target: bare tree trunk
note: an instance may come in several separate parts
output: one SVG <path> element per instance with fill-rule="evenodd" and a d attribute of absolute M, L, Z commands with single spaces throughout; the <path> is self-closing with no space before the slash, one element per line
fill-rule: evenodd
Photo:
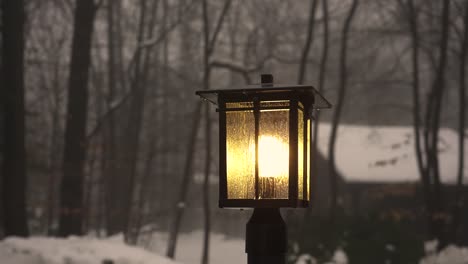
<path fill-rule="evenodd" d="M 177 242 L 179 232 L 182 218 L 187 201 L 187 195 L 192 178 L 193 164 L 193 158 L 198 130 L 201 117 L 202 102 L 197 102 L 190 119 L 191 121 L 187 134 L 183 137 L 188 139 L 184 142 L 186 151 L 186 156 L 184 161 L 181 181 L 176 200 L 174 205 L 173 220 L 169 222 L 169 235 L 166 256 L 173 259 L 175 258 Z M 182 31 L 183 37 L 181 41 L 180 53 L 182 54 L 182 60 L 185 61 L 194 63 L 190 48 L 192 44 L 186 36 L 192 36 L 192 30 L 188 23 L 187 23 L 182 26 Z M 191 73 L 191 69 L 184 63 L 182 66 L 182 72 L 187 75 Z"/>
<path fill-rule="evenodd" d="M 1 4 L 2 10 L 2 88 L 2 97 L 4 114 L 4 142 L 3 165 L 2 199 L 3 205 L 3 231 L 6 236 L 28 236 L 28 232 L 26 208 L 26 188 L 27 184 L 26 173 L 25 126 L 24 81 L 24 72 L 23 68 L 24 58 L 24 2 L 21 0 L 2 0 Z"/>
<path fill-rule="evenodd" d="M 112 235 L 126 230 L 126 213 L 124 212 L 126 200 L 128 192 L 128 178 L 130 174 L 127 167 L 128 161 L 124 159 L 127 152 L 125 148 L 126 141 L 119 140 L 124 133 L 126 121 L 117 119 L 116 114 L 116 99 L 119 94 L 123 94 L 128 86 L 127 78 L 127 74 L 124 68 L 123 49 L 124 41 L 121 24 L 121 19 L 116 19 L 123 16 L 122 8 L 122 4 L 120 0 L 111 0 L 108 4 L 108 12 L 107 16 L 108 30 L 108 51 L 109 55 L 108 78 L 109 91 L 107 103 L 109 116 L 105 123 L 108 128 L 103 132 L 108 137 L 106 141 L 106 149 L 113 154 L 108 156 L 103 180 L 105 184 L 106 218 L 106 227 L 107 235 Z M 133 94 L 134 90 L 131 86 L 129 90 L 117 105 L 126 105 Z"/>
<path fill-rule="evenodd" d="M 328 4 L 328 0 L 322 0 L 323 26 L 323 39 L 322 54 L 320 62 L 319 78 L 318 89 L 319 93 L 323 91 L 325 87 L 325 80 L 327 69 L 328 56 L 329 44 L 329 31 Z M 313 160 L 319 154 L 318 151 L 318 142 L 320 119 L 320 112 L 317 112 L 315 121 L 315 125 L 313 127 L 312 140 L 312 147 L 311 151 Z M 316 176 L 310 178 L 312 192 L 311 193 L 311 201 L 313 202 L 315 197 L 317 197 L 316 193 L 317 189 L 316 182 L 313 182 L 312 179 L 317 179 L 318 173 L 318 167 L 316 162 L 311 162 L 311 173 Z M 310 210 L 306 211 L 310 213 Z"/>
<path fill-rule="evenodd" d="M 77 235 L 82 235 L 83 207 L 83 194 L 84 166 L 86 155 L 86 146 L 85 137 L 87 118 L 88 92 L 88 81 L 90 61 L 91 43 L 95 13 L 95 8 L 93 0 L 79 0 L 76 5 L 74 23 L 74 29 L 72 43 L 72 50 L 68 93 L 67 114 L 65 132 L 64 161 L 63 164 L 63 176 L 61 190 L 60 222 L 59 229 L 60 236 Z"/>
<path fill-rule="evenodd" d="M 88 155 L 88 163 L 85 167 L 85 172 L 88 172 L 84 180 L 84 193 L 83 202 L 84 206 L 83 213 L 83 220 L 82 229 L 84 234 L 94 227 L 91 227 L 92 221 L 92 215 L 93 209 L 92 198 L 93 190 L 96 186 L 95 185 L 96 181 L 94 179 L 93 175 L 94 167 L 96 166 L 97 148 L 92 148 Z M 86 170 L 86 167 L 89 168 Z"/>
<path fill-rule="evenodd" d="M 241 26 L 239 21 L 240 19 L 240 15 L 241 5 L 236 5 L 235 10 L 231 11 L 231 15 L 228 18 L 228 23 L 227 23 L 229 35 L 228 34 L 229 42 L 229 57 L 231 61 L 235 61 L 237 57 L 238 50 L 237 35 Z M 235 71 L 230 71 L 229 81 L 229 85 L 233 87 L 238 84 L 237 80 L 238 76 L 237 76 Z M 211 64 L 213 63 L 212 61 Z"/>
<path fill-rule="evenodd" d="M 414 5 L 413 0 L 408 0 L 407 7 L 407 15 L 409 23 L 411 35 L 412 47 L 412 86 L 413 114 L 413 126 L 415 141 L 415 149 L 417 164 L 421 180 L 424 198 L 426 206 L 426 214 L 428 223 L 432 222 L 432 217 L 434 209 L 432 201 L 433 199 L 432 195 L 430 177 L 428 167 L 424 164 L 423 155 L 423 151 L 427 151 L 427 149 L 423 149 L 421 143 L 421 132 L 420 109 L 420 91 L 419 72 L 420 74 L 419 63 L 420 39 L 418 21 L 419 14 Z M 427 146 L 427 128 L 424 137 L 425 141 L 424 146 Z"/>
<path fill-rule="evenodd" d="M 420 128 L 421 130 L 420 115 L 420 102 L 419 100 L 420 96 L 419 73 L 419 61 L 420 39 L 418 28 L 418 14 L 414 6 L 413 0 L 408 0 L 408 18 L 410 27 L 412 46 L 412 82 L 413 90 L 412 88 L 413 110 L 413 125 L 415 141 L 415 149 L 417 164 L 423 187 L 423 192 L 427 205 L 430 205 L 431 197 L 429 187 L 429 178 L 423 162 L 423 155 L 421 147 L 421 135 Z M 429 208 L 427 208 L 430 212 Z"/>
<path fill-rule="evenodd" d="M 138 192 L 137 209 L 137 213 L 135 222 L 134 227 L 134 242 L 136 242 L 141 232 L 141 228 L 145 220 L 144 212 L 146 199 L 150 195 L 148 195 L 150 188 L 149 184 L 149 180 L 152 174 L 153 168 L 154 159 L 156 155 L 157 150 L 156 149 L 156 136 L 154 135 L 150 138 L 150 142 L 148 144 L 150 148 L 146 158 L 143 172 L 143 176 L 141 180 L 140 186 L 141 186 L 139 194 Z M 156 134 L 155 132 L 152 134 Z M 154 111 L 153 112 L 154 117 Z"/>
<path fill-rule="evenodd" d="M 210 175 L 211 155 L 211 125 L 210 114 L 211 110 L 209 105 L 205 104 L 205 160 L 204 182 L 203 185 L 203 200 L 204 222 L 204 240 L 203 245 L 202 264 L 209 264 L 209 249 L 210 243 L 211 221 L 210 196 L 210 184 L 209 179 Z M 204 78 L 209 78 L 209 74 L 204 74 L 207 76 Z"/>
<path fill-rule="evenodd" d="M 125 194 L 122 193 L 124 197 L 124 204 L 121 218 L 122 216 L 124 219 L 123 228 L 126 242 L 130 242 L 129 232 L 131 221 L 131 212 L 133 201 L 134 190 L 136 173 L 137 173 L 137 162 L 139 146 L 139 142 L 142 119 L 142 114 L 145 92 L 145 88 L 141 78 L 141 64 L 142 50 L 137 48 L 133 74 L 131 81 L 131 88 L 133 92 L 131 96 L 128 117 L 125 129 L 125 137 L 124 150 L 126 154 L 125 161 L 124 160 L 125 165 L 122 171 L 123 175 L 126 179 Z M 137 43 L 141 43 L 144 38 L 144 28 L 146 16 L 146 0 L 140 0 L 140 10 L 138 31 L 137 38 Z"/>
<path fill-rule="evenodd" d="M 317 164 L 313 161 L 318 153 L 318 145 L 317 141 L 318 137 L 320 112 L 317 110 L 314 122 L 311 127 L 313 127 L 313 131 L 308 131 L 312 141 L 311 149 L 307 151 L 312 155 L 309 157 L 311 169 L 310 170 L 309 180 L 310 188 L 310 204 L 314 203 L 317 196 L 316 192 L 318 191 L 317 185 L 318 179 L 317 180 L 318 174 Z M 322 52 L 320 61 L 319 78 L 318 89 L 320 93 L 323 89 L 326 71 L 326 66 L 328 58 L 328 4 L 327 0 L 322 1 L 323 25 L 323 37 Z M 312 39 L 315 18 L 316 8 L 318 4 L 318 0 L 312 0 L 309 16 L 308 35 L 306 42 L 309 42 L 308 46 L 310 46 L 312 41 L 308 39 Z M 305 71 L 306 60 L 302 57 L 301 60 L 301 64 L 305 68 L 300 70 L 299 80 L 299 84 L 302 84 L 304 77 L 302 77 Z M 304 224 L 308 224 L 312 211 L 310 207 L 305 212 L 303 219 Z M 303 233 L 302 238 L 304 244 L 309 234 Z M 306 52 L 304 48 L 303 56 L 308 57 L 308 47 Z"/>
<path fill-rule="evenodd" d="M 459 78 L 459 105 L 458 128 L 458 161 L 457 182 L 457 186 L 455 196 L 455 203 L 453 215 L 452 228 L 451 233 L 452 241 L 457 241 L 456 235 L 457 231 L 460 226 L 460 219 L 465 202 L 462 198 L 463 184 L 464 158 L 465 131 L 466 105 L 466 65 L 468 58 L 468 1 L 465 1 L 464 24 L 464 32 L 462 41 L 460 47 Z"/>
<path fill-rule="evenodd" d="M 336 168 L 335 153 L 335 149 L 338 126 L 340 121 L 341 113 L 343 107 L 345 96 L 348 76 L 347 61 L 348 36 L 352 21 L 358 5 L 358 0 L 353 0 L 351 7 L 344 23 L 341 38 L 340 61 L 340 80 L 338 90 L 338 97 L 332 121 L 332 128 L 330 136 L 329 149 L 329 166 L 331 194 L 330 219 L 333 223 L 335 221 L 337 206 L 337 201 L 339 193 L 338 184 L 338 177 Z"/>
<path fill-rule="evenodd" d="M 210 186 L 209 182 L 211 158 L 211 125 L 209 104 L 205 104 L 204 112 L 205 118 L 205 162 L 203 190 L 203 201 L 204 223 L 204 234 L 202 258 L 201 263 L 204 264 L 209 264 L 209 248 L 211 224 L 210 207 Z M 210 35 L 208 11 L 208 5 L 207 0 L 203 0 L 202 3 L 203 29 L 203 40 L 204 45 L 203 64 L 204 71 L 203 76 L 203 85 L 205 90 L 210 90 L 210 78 L 211 68 L 209 64 L 209 60 L 212 52 L 210 45 Z"/>
<path fill-rule="evenodd" d="M 309 52 L 313 41 L 314 30 L 315 24 L 315 16 L 318 0 L 311 0 L 310 3 L 309 21 L 308 23 L 306 40 L 303 49 L 299 67 L 298 84 L 303 84 L 305 80 L 305 71 L 306 71 Z"/>
<path fill-rule="evenodd" d="M 59 175 L 59 157 L 61 157 L 59 140 L 61 132 L 60 127 L 60 110 L 62 105 L 62 101 L 60 97 L 60 79 L 59 75 L 60 63 L 60 59 L 57 55 L 54 61 L 53 93 L 54 103 L 54 108 L 51 114 L 52 130 L 50 140 L 49 167 L 49 175 L 47 203 L 47 234 L 50 236 L 55 235 L 56 229 L 54 226 L 56 221 L 57 205 L 57 191 Z"/>
<path fill-rule="evenodd" d="M 174 224 L 171 230 L 168 243 L 168 247 L 166 255 L 170 258 L 174 258 L 177 242 L 177 238 L 183 213 L 185 207 L 190 177 L 192 173 L 193 159 L 193 153 L 195 145 L 195 141 L 202 113 L 202 103 L 199 101 L 194 112 L 193 124 L 191 130 L 188 147 L 187 158 L 185 162 L 183 180 L 179 198 L 175 206 L 176 210 Z M 213 31 L 213 33 L 210 38 L 207 0 L 203 0 L 202 5 L 204 48 L 204 56 L 203 60 L 204 67 L 203 84 L 205 89 L 209 89 L 209 80 L 211 68 L 209 60 L 214 51 L 217 38 L 222 26 L 225 17 L 231 5 L 231 0 L 226 0 Z M 207 160 L 205 164 L 204 191 L 204 222 L 205 226 L 204 237 L 204 244 L 202 256 L 202 263 L 208 263 L 209 247 L 210 220 L 209 201 L 209 158 L 211 149 L 206 151 Z M 211 129 L 210 123 L 205 126 L 207 139 L 206 140 L 211 141 L 209 134 Z M 207 122 L 210 122 L 207 115 Z"/>
<path fill-rule="evenodd" d="M 138 197 L 137 202 L 137 207 L 135 211 L 135 218 L 132 235 L 135 243 L 137 241 L 141 233 L 141 229 L 143 225 L 146 220 L 145 209 L 145 205 L 149 200 L 152 182 L 150 181 L 151 177 L 155 175 L 154 168 L 154 162 L 157 155 L 157 139 L 159 136 L 156 129 L 159 125 L 156 121 L 153 127 L 149 136 L 149 141 L 147 144 L 149 149 L 146 155 L 142 175 L 139 186 L 140 186 L 139 192 L 137 194 Z M 159 109 L 157 105 L 151 108 L 150 115 L 153 117 L 157 115 L 156 109 Z M 160 173 L 157 170 L 156 173 Z"/>
<path fill-rule="evenodd" d="M 444 219 L 437 217 L 438 214 L 442 214 L 444 210 L 444 204 L 439 171 L 438 146 L 437 148 L 440 125 L 441 104 L 443 95 L 445 88 L 445 75 L 447 64 L 447 56 L 449 32 L 449 20 L 450 0 L 444 0 L 443 5 L 441 27 L 441 35 L 439 47 L 439 55 L 438 66 L 435 79 L 432 86 L 431 95 L 433 99 L 433 104 L 430 109 L 432 111 L 431 122 L 428 126 L 431 132 L 430 136 L 430 152 L 428 152 L 428 166 L 431 170 L 432 179 L 434 187 L 433 201 L 436 215 L 433 215 L 431 225 L 432 234 L 439 240 L 441 249 L 447 243 L 445 235 L 446 224 Z"/>
<path fill-rule="evenodd" d="M 124 212 L 126 216 L 126 242 L 135 244 L 137 239 L 135 236 L 137 233 L 133 231 L 132 220 L 133 213 L 132 209 L 134 200 L 134 195 L 136 183 L 138 155 L 139 148 L 140 134 L 144 111 L 147 81 L 152 49 L 155 46 L 150 46 L 144 50 L 140 48 L 136 50 L 134 73 L 132 81 L 132 88 L 134 91 L 132 99 L 130 103 L 130 109 L 129 118 L 127 122 L 126 133 L 128 133 L 126 137 L 127 143 L 124 149 L 128 150 L 129 159 L 128 169 L 129 180 L 127 189 L 129 194 L 125 205 Z M 146 0 L 141 0 L 140 22 L 137 40 L 139 44 L 143 42 L 147 8 L 147 4 Z M 146 34 L 148 38 L 152 38 L 156 19 L 155 19 L 158 2 L 152 2 L 148 25 Z"/>
<path fill-rule="evenodd" d="M 123 12 L 124 7 L 121 0 L 108 0 L 113 2 L 113 20 L 114 28 L 113 39 L 114 45 L 113 45 L 115 53 L 115 66 L 114 64 L 115 69 L 114 72 L 117 76 L 115 77 L 119 82 L 114 89 L 115 89 L 115 95 L 118 95 L 120 93 L 124 93 L 126 88 L 129 86 L 129 77 L 127 71 L 125 67 L 125 57 L 124 53 L 125 41 L 124 34 L 123 25 L 125 25 L 125 20 L 121 18 L 125 15 L 124 10 Z"/>
<path fill-rule="evenodd" d="M 424 115 L 424 127 L 421 139 L 420 103 L 419 99 L 420 95 L 419 68 L 419 52 L 421 48 L 420 42 L 421 38 L 418 28 L 418 13 L 413 0 L 408 0 L 407 5 L 400 0 L 398 0 L 399 4 L 407 9 L 407 15 L 410 28 L 412 45 L 413 105 L 413 115 L 415 142 L 415 149 L 418 169 L 420 174 L 426 210 L 427 220 L 430 235 L 439 240 L 439 248 L 445 246 L 447 239 L 447 223 L 444 218 L 444 203 L 442 189 L 439 172 L 438 149 L 437 147 L 440 124 L 441 104 L 443 95 L 445 88 L 445 73 L 447 65 L 447 56 L 449 27 L 449 13 L 450 5 L 449 0 L 444 0 L 443 5 L 441 27 L 441 34 L 439 42 L 439 56 L 438 60 L 429 56 L 436 69 L 435 76 L 429 96 Z"/>
<path fill-rule="evenodd" d="M 188 138 L 187 145 L 187 155 L 184 166 L 183 175 L 179 197 L 176 202 L 175 207 L 175 216 L 173 224 L 169 234 L 168 245 L 166 256 L 172 259 L 175 259 L 177 241 L 181 222 L 183 215 L 184 210 L 186 205 L 188 189 L 193 171 L 193 156 L 195 148 L 196 138 L 201 118 L 202 102 L 197 102 L 196 107 L 193 113 L 193 121 Z"/>
<path fill-rule="evenodd" d="M 129 215 L 130 214 L 127 230 L 128 234 L 127 243 L 136 244 L 138 237 L 140 226 L 140 222 L 142 217 L 141 212 L 137 210 L 135 211 L 130 207 Z M 141 71 L 138 78 L 141 78 L 141 86 L 144 92 L 142 96 L 146 97 L 146 89 L 148 78 L 148 74 L 150 66 L 151 54 L 153 45 L 146 50 L 143 59 Z M 153 1 L 151 6 L 147 7 L 150 11 L 150 15 L 146 33 L 146 37 L 150 39 L 152 38 L 156 20 L 156 17 L 159 1 Z M 140 180 L 138 185 L 142 187 L 140 190 L 141 194 L 137 195 L 142 201 L 136 201 L 139 203 L 143 204 L 146 197 L 147 188 L 145 186 L 149 184 L 149 174 L 144 173 Z M 137 185 L 136 179 L 137 175 L 137 165 L 138 161 L 135 157 L 134 161 L 135 165 L 133 174 L 134 181 L 131 187 L 131 193 L 135 192 Z M 141 118 L 139 126 L 141 130 L 141 120 L 143 120 L 145 101 L 141 101 L 140 118 Z M 150 153 L 149 162 L 152 162 L 154 154 Z M 133 194 L 130 201 L 133 205 Z M 139 135 L 137 139 L 137 144 L 139 144 Z M 137 154 L 139 148 L 135 150 Z M 130 119 L 128 124 L 131 124 Z M 152 135 L 153 138 L 156 135 Z"/>
<path fill-rule="evenodd" d="M 117 176 L 115 168 L 117 163 L 116 146 L 116 136 L 115 113 L 110 113 L 106 127 L 103 134 L 103 159 L 101 180 L 102 184 L 101 194 L 104 199 L 102 199 L 103 207 L 106 213 L 103 214 L 103 222 L 106 223 L 106 229 L 108 234 L 113 234 L 117 231 L 112 222 L 116 220 L 112 217 L 115 212 L 114 207 L 112 207 L 110 184 L 105 184 L 111 181 L 110 177 Z M 111 108 L 116 96 L 116 61 L 115 63 L 116 54 L 115 27 L 114 29 L 115 17 L 114 19 L 116 2 L 113 0 L 107 0 L 107 30 L 108 52 L 108 94 L 106 102 L 108 111 Z"/>
<path fill-rule="evenodd" d="M 160 138 L 163 139 L 161 146 L 163 150 L 163 155 L 161 155 L 160 179 L 161 189 L 160 187 L 161 192 L 160 209 L 166 210 L 164 205 L 168 198 L 168 190 L 167 186 L 170 175 L 169 174 L 169 161 L 170 163 L 169 151 L 171 144 L 170 140 L 169 121 L 171 113 L 170 109 L 169 98 L 169 77 L 168 79 L 169 71 L 168 72 L 169 64 L 169 36 L 167 36 L 164 41 L 162 49 L 163 49 L 163 65 L 161 78 L 162 102 L 162 107 L 161 111 L 162 115 L 161 130 L 162 133 Z M 166 31 L 169 25 L 168 24 L 168 0 L 163 0 L 163 7 L 164 11 L 163 18 L 163 31 Z"/>
<path fill-rule="evenodd" d="M 209 249 L 211 225 L 210 194 L 210 185 L 209 181 L 211 158 L 211 125 L 209 105 L 205 105 L 205 152 L 205 165 L 203 189 L 203 199 L 204 221 L 204 238 L 202 258 L 201 263 L 204 264 L 209 264 Z M 231 4 L 231 0 L 226 0 L 223 9 L 220 14 L 217 23 L 216 22 L 212 37 L 210 37 L 210 25 L 208 13 L 208 0 L 203 0 L 202 5 L 203 26 L 204 36 L 204 50 L 203 65 L 204 69 L 203 80 L 204 90 L 210 90 L 210 84 L 211 66 L 209 61 L 214 51 L 218 34 L 221 29 L 225 17 Z"/>

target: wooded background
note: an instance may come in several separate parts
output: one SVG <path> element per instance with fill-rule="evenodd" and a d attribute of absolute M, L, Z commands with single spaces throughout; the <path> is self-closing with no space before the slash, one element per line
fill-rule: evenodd
<path fill-rule="evenodd" d="M 270 0 L 152 0 L 1 0 L 1 66 L 0 77 L 2 81 L 0 143 L 3 234 L 25 236 L 29 234 L 66 235 L 94 232 L 103 236 L 123 232 L 128 243 L 136 244 L 145 227 L 170 232 L 167 255 L 174 258 L 178 233 L 183 230 L 185 208 L 199 208 L 202 212 L 198 227 L 205 230 L 203 264 L 208 262 L 209 234 L 218 213 L 216 190 L 218 170 L 217 116 L 212 107 L 195 97 L 194 90 L 232 88 L 259 82 L 259 73 L 273 73 L 277 82 L 291 84 L 312 84 L 332 102 L 334 108 L 317 116 L 316 125 L 325 122 L 332 124 L 327 161 L 328 169 L 320 173 L 329 183 L 328 222 L 337 222 L 339 188 L 335 157 L 337 130 L 340 124 L 413 126 L 428 238 L 438 238 L 442 245 L 459 241 L 456 235 L 463 222 L 461 213 L 466 201 L 466 192 L 463 187 L 464 147 L 466 116 L 466 70 L 468 39 L 468 0 L 427 1 L 423 0 L 298 0 L 292 1 Z M 457 182 L 450 200 L 445 194 L 447 188 L 441 181 L 437 145 L 440 127 L 454 128 L 459 135 Z"/>

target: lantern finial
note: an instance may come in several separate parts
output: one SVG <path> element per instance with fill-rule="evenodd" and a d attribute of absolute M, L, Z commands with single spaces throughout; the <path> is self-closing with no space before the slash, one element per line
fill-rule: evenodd
<path fill-rule="evenodd" d="M 273 84 L 273 75 L 271 74 L 261 74 L 261 83 L 262 87 L 268 86 L 272 86 Z"/>

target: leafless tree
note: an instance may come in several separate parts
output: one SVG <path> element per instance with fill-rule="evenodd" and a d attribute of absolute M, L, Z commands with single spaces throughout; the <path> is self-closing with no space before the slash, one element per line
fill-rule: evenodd
<path fill-rule="evenodd" d="M 415 139 L 415 150 L 422 186 L 430 235 L 440 241 L 440 247 L 444 247 L 447 242 L 448 237 L 447 230 L 447 213 L 444 208 L 447 203 L 443 195 L 443 188 L 440 176 L 438 149 L 440 124 L 440 117 L 442 110 L 442 98 L 447 88 L 446 79 L 446 72 L 448 65 L 449 28 L 450 20 L 449 14 L 450 8 L 450 1 L 443 1 L 439 24 L 440 30 L 439 38 L 436 42 L 438 46 L 439 54 L 438 58 L 431 55 L 428 58 L 435 71 L 427 99 L 425 109 L 421 105 L 421 84 L 420 51 L 424 50 L 422 44 L 421 23 L 419 22 L 421 18 L 422 10 L 417 8 L 413 0 L 406 1 L 398 1 L 405 11 L 405 16 L 407 19 L 411 36 L 412 56 L 412 86 L 413 108 L 413 124 Z M 422 117 L 421 110 L 425 110 Z M 424 120 L 420 119 L 424 116 Z"/>
<path fill-rule="evenodd" d="M 457 187 L 455 195 L 455 204 L 454 208 L 451 235 L 452 241 L 456 240 L 457 231 L 460 227 L 461 217 L 463 207 L 466 202 L 462 199 L 463 185 L 464 156 L 465 133 L 466 105 L 466 65 L 468 58 L 468 1 L 465 1 L 463 17 L 463 34 L 460 45 L 459 72 L 459 92 L 458 96 L 459 102 L 458 127 L 458 159 L 457 182 Z"/>
<path fill-rule="evenodd" d="M 24 24 L 25 20 L 24 9 L 24 2 L 21 0 L 2 0 L 1 4 L 2 20 L 1 24 L 2 28 L 2 78 L 2 100 L 4 115 L 3 125 L 4 129 L 4 144 L 2 181 L 3 225 L 3 231 L 6 236 L 28 236 L 28 231 L 26 209 L 26 166 L 25 133 L 24 74 L 23 66 L 24 60 Z"/>
<path fill-rule="evenodd" d="M 194 144 L 200 122 L 202 118 L 202 102 L 198 102 L 194 113 L 193 124 L 191 130 L 188 150 L 184 168 L 184 174 L 180 196 L 175 207 L 176 209 L 175 222 L 171 231 L 168 245 L 167 256 L 174 259 L 178 233 L 186 200 L 190 177 L 192 173 Z M 219 33 L 223 24 L 224 19 L 231 5 L 231 0 L 226 0 L 216 22 L 214 24 L 214 30 L 211 34 L 208 12 L 208 5 L 207 0 L 202 0 L 202 7 L 203 35 L 204 50 L 203 57 L 203 85 L 204 89 L 210 89 L 210 82 L 211 68 L 210 59 L 214 51 Z M 206 146 L 205 165 L 203 191 L 204 223 L 205 228 L 204 235 L 204 245 L 201 263 L 208 263 L 209 249 L 209 239 L 211 223 L 210 221 L 209 186 L 209 180 L 211 157 L 211 128 L 210 113 L 207 105 L 206 107 L 205 114 L 205 134 Z"/>
<path fill-rule="evenodd" d="M 314 36 L 315 20 L 316 7 L 317 7 L 318 0 L 311 0 L 310 2 L 309 21 L 307 27 L 307 34 L 305 43 L 302 51 L 302 55 L 300 59 L 299 70 L 298 80 L 298 84 L 303 84 L 303 83 L 305 79 L 305 74 L 307 66 L 307 62 L 309 55 L 310 50 L 313 40 Z"/>
<path fill-rule="evenodd" d="M 321 55 L 318 81 L 318 90 L 321 94 L 325 90 L 326 78 L 328 58 L 329 44 L 329 20 L 328 1 L 324 0 L 322 2 L 323 26 L 323 38 L 322 51 Z M 313 127 L 312 150 L 311 148 L 312 157 L 317 157 L 318 153 L 318 142 L 320 119 L 320 112 L 317 112 L 315 118 L 315 124 Z M 316 196 L 316 191 L 318 191 L 316 187 L 316 182 L 311 182 L 311 185 L 314 191 L 311 192 L 311 201 L 314 201 L 316 199 L 312 199 Z M 312 162 L 311 165 L 311 173 L 314 175 L 318 175 L 317 164 Z M 316 177 L 312 177 L 313 179 Z"/>
<path fill-rule="evenodd" d="M 332 124 L 332 128 L 330 136 L 329 147 L 328 149 L 329 165 L 331 196 L 330 217 L 331 221 L 335 221 L 339 190 L 338 189 L 338 178 L 336 166 L 335 149 L 338 128 L 345 97 L 347 85 L 348 85 L 348 72 L 347 57 L 349 32 L 359 1 L 360 0 L 353 0 L 347 16 L 344 23 L 341 35 L 340 58 L 339 67 L 340 65 L 340 71 L 338 91 L 338 97 L 333 115 Z"/>
<path fill-rule="evenodd" d="M 67 236 L 71 234 L 81 235 L 82 231 L 83 211 L 83 196 L 84 164 L 86 156 L 86 147 L 85 136 L 87 120 L 88 92 L 88 74 L 90 62 L 91 41 L 96 7 L 93 0 L 79 0 L 76 5 L 74 23 L 74 29 L 72 42 L 70 72 L 69 81 L 66 125 L 65 130 L 65 138 L 63 172 L 61 191 L 60 221 L 59 232 L 60 236 Z"/>

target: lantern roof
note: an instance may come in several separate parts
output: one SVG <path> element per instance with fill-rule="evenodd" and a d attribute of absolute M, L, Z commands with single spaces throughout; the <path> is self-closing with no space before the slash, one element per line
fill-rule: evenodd
<path fill-rule="evenodd" d="M 223 94 L 242 94 L 248 96 L 252 96 L 256 94 L 263 94 L 283 92 L 295 92 L 302 93 L 305 95 L 313 95 L 314 101 L 312 108 L 315 109 L 322 109 L 331 108 L 332 104 L 322 96 L 313 86 L 309 85 L 290 85 L 267 83 L 258 84 L 248 85 L 242 88 L 238 89 L 227 89 L 207 90 L 197 91 L 196 94 L 205 99 L 216 105 L 217 103 L 218 95 Z"/>

